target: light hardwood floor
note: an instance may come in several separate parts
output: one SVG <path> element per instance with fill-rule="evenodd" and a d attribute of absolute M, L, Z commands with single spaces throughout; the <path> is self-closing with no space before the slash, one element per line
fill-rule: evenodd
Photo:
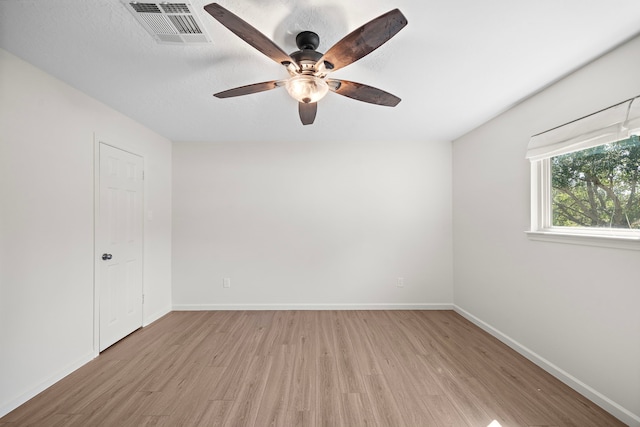
<path fill-rule="evenodd" d="M 522 426 L 549 426 L 604 427 L 625 425 L 454 312 L 448 311 L 228 311 L 224 312 L 174 312 L 114 345 L 99 357 L 1 419 L 0 426 L 346 426 L 453 426 L 486 427 L 495 420 L 503 427 Z"/>

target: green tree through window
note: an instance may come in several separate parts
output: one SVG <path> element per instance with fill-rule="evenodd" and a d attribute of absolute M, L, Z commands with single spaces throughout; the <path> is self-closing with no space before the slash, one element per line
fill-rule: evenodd
<path fill-rule="evenodd" d="M 635 135 L 627 139 L 551 158 L 552 202 L 552 226 L 616 228 L 629 229 L 640 229 L 640 196 L 639 192 L 640 170 L 640 143 L 639 136 Z"/>

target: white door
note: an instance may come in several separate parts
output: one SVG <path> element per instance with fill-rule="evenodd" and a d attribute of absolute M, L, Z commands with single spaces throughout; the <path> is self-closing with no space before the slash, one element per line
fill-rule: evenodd
<path fill-rule="evenodd" d="M 143 280 L 143 161 L 141 157 L 107 145 L 99 143 L 99 190 L 96 226 L 97 285 L 99 304 L 99 351 L 103 350 L 142 326 Z"/>

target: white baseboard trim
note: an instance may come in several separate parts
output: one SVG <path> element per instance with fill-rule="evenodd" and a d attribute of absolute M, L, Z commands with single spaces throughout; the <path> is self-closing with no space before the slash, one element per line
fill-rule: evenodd
<path fill-rule="evenodd" d="M 458 306 L 454 304 L 453 310 L 502 342 L 558 379 L 589 399 L 620 420 L 632 427 L 640 427 L 640 416 L 626 409 L 560 368 L 536 353 L 480 319 Z"/>
<path fill-rule="evenodd" d="M 93 349 L 92 351 L 50 376 L 33 388 L 23 393 L 19 396 L 1 404 L 0 405 L 0 418 L 17 408 L 65 377 L 89 362 L 94 359 Z"/>
<path fill-rule="evenodd" d="M 297 304 L 177 304 L 173 306 L 173 311 L 227 311 L 231 310 L 238 311 L 263 310 L 453 310 L 453 304 L 449 303 L 402 303 L 396 304 L 376 303 L 354 304 L 312 304 L 301 303 Z"/>

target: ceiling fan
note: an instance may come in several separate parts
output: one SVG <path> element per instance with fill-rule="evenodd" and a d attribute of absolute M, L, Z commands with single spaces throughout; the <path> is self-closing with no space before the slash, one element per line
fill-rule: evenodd
<path fill-rule="evenodd" d="M 317 102 L 330 91 L 356 100 L 379 105 L 394 107 L 400 102 L 400 98 L 382 90 L 363 84 L 350 81 L 327 78 L 328 74 L 352 63 L 367 55 L 385 43 L 407 25 L 407 20 L 398 9 L 392 10 L 368 22 L 352 32 L 339 41 L 324 54 L 315 50 L 319 45 L 319 35 L 310 31 L 303 31 L 296 36 L 296 44 L 299 50 L 288 55 L 282 49 L 252 26 L 217 3 L 212 3 L 203 7 L 209 14 L 227 28 L 250 45 L 276 62 L 285 66 L 290 76 L 287 80 L 275 80 L 247 85 L 213 94 L 218 98 L 236 97 L 284 87 L 293 98 L 298 101 L 300 118 L 303 125 L 314 123 L 317 110 Z"/>

